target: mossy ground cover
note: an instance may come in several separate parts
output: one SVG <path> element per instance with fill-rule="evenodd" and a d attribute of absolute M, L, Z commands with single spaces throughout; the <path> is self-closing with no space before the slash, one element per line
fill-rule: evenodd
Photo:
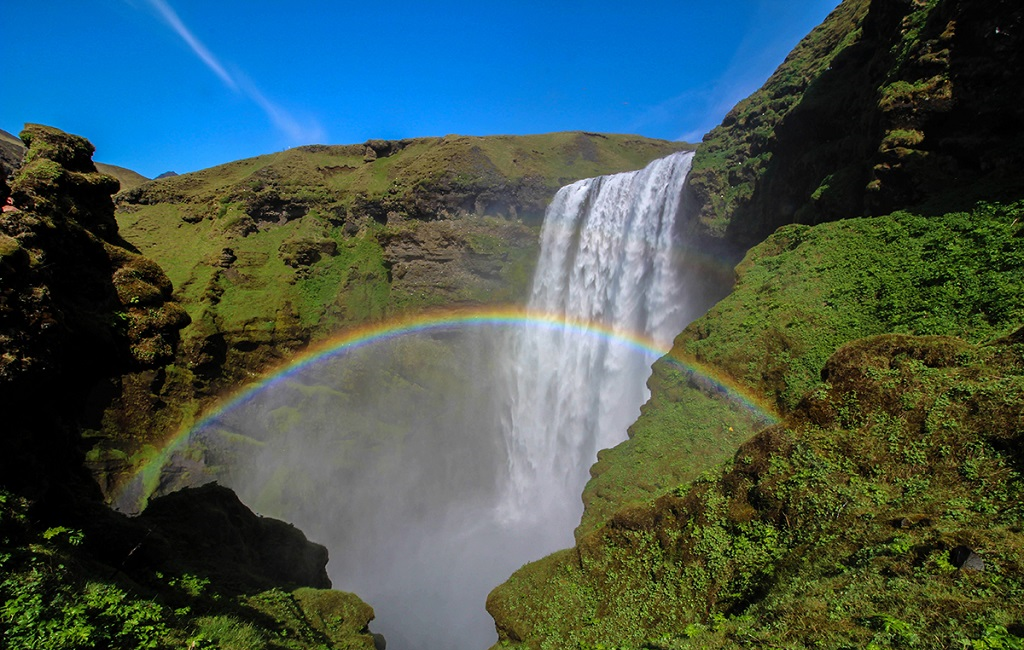
<path fill-rule="evenodd" d="M 173 648 L 192 648 L 198 650 L 310 650 L 328 648 L 373 650 L 375 641 L 365 627 L 373 615 L 372 609 L 350 593 L 307 588 L 240 591 L 229 581 L 214 582 L 199 573 L 153 570 L 124 574 L 124 563 L 117 567 L 98 562 L 87 535 L 71 527 L 43 525 L 27 500 L 0 489 L 0 644 L 11 650 L 45 649 L 50 650 L 169 650 Z"/>
<path fill-rule="evenodd" d="M 856 338 L 886 332 L 953 335 L 975 343 L 1003 336 L 1024 321 L 1024 243 L 1021 219 L 1024 203 L 978 205 L 973 211 L 926 217 L 904 212 L 877 218 L 850 219 L 814 227 L 796 225 L 784 227 L 750 252 L 737 268 L 736 291 L 678 337 L 673 353 L 713 366 L 773 401 L 782 413 L 791 408 L 819 383 L 819 372 L 826 359 L 843 343 Z"/>
<path fill-rule="evenodd" d="M 827 372 L 831 382 L 808 399 L 787 424 L 769 428 L 744 444 L 727 464 L 671 491 L 650 504 L 621 509 L 603 527 L 581 536 L 576 547 L 523 568 L 488 598 L 506 647 L 556 648 L 891 647 L 920 648 L 1012 648 L 1024 646 L 1024 572 L 1024 515 L 1019 446 L 1024 405 L 1024 367 L 1020 340 L 976 347 L 953 338 L 886 335 L 854 341 L 831 358 Z M 981 571 L 960 565 L 969 551 L 983 560 Z"/>
<path fill-rule="evenodd" d="M 603 453 L 585 494 L 587 506 L 575 547 L 526 566 L 490 595 L 489 609 L 497 619 L 503 646 L 540 648 L 883 647 L 1022 647 L 1024 634 L 1021 589 L 1022 527 L 1020 434 L 1024 427 L 1024 383 L 1020 332 L 1007 339 L 1024 321 L 1020 204 L 979 204 L 973 211 L 926 218 L 909 213 L 782 229 L 750 252 L 739 268 L 735 292 L 679 335 L 672 356 L 697 360 L 772 401 L 784 421 L 738 446 L 760 424 L 708 382 L 665 359 L 656 363 L 650 400 L 627 442 Z M 954 568 L 953 551 L 963 545 L 987 560 L 984 572 Z"/>

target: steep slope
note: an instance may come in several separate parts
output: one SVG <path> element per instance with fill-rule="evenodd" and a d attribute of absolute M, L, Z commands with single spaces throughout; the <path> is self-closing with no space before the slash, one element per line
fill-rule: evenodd
<path fill-rule="evenodd" d="M 1020 437 L 1024 427 L 1020 366 L 1024 243 L 1019 123 L 1021 9 L 1000 0 L 903 2 L 847 0 L 796 49 L 762 89 L 736 107 L 698 150 L 687 189 L 698 210 L 689 226 L 696 246 L 738 261 L 734 291 L 682 333 L 649 382 L 653 394 L 625 443 L 601 453 L 583 497 L 587 507 L 572 548 L 526 566 L 491 594 L 487 608 L 496 618 L 502 647 L 1024 647 L 1019 575 L 1022 531 Z M 763 429 L 773 415 L 781 424 Z"/>
<path fill-rule="evenodd" d="M 305 650 L 331 643 L 336 647 L 375 648 L 375 639 L 366 627 L 374 612 L 354 595 L 327 590 L 326 550 L 283 522 L 256 517 L 228 490 L 211 486 L 158 501 L 142 517 L 130 519 L 107 509 L 82 463 L 88 443 L 83 437 L 117 398 L 124 377 L 134 377 L 138 388 L 151 394 L 164 380 L 164 365 L 175 357 L 179 330 L 188 323 L 188 315 L 170 297 L 172 286 L 157 264 L 134 251 L 119 237 L 111 196 L 119 183 L 97 171 L 91 160 L 93 148 L 85 139 L 39 125 L 28 125 L 22 135 L 28 151 L 10 187 L 0 177 L 0 201 L 11 195 L 17 208 L 0 216 L 0 409 L 4 413 L 3 452 L 0 456 L 0 643 L 4 648 L 140 648 L 227 647 L 239 643 Z"/>
<path fill-rule="evenodd" d="M 918 206 L 929 214 L 964 208 L 979 199 L 1013 198 L 1021 194 L 1022 135 L 1024 128 L 1024 92 L 1019 80 L 1024 74 L 1024 12 L 1017 2 L 984 0 L 930 0 L 918 2 L 847 0 L 803 41 L 758 92 L 738 104 L 718 127 L 706 136 L 687 186 L 699 204 L 700 231 L 708 239 L 727 243 L 740 253 L 784 223 L 812 224 L 852 216 L 884 214 L 903 207 Z"/>

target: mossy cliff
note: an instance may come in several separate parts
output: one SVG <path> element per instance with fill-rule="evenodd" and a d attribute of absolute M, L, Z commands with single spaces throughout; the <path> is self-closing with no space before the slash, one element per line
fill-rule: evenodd
<path fill-rule="evenodd" d="M 186 313 L 171 297 L 171 284 L 158 266 L 120 239 L 111 198 L 119 182 L 98 172 L 91 161 L 92 146 L 82 138 L 38 125 L 28 125 L 22 134 L 28 152 L 10 186 L 0 177 L 0 200 L 12 196 L 16 210 L 4 212 L 0 222 L 0 404 L 4 417 L 4 451 L 0 460 L 0 644 L 6 648 L 175 648 L 186 647 L 373 648 L 375 640 L 366 627 L 374 612 L 353 595 L 327 590 L 326 550 L 283 522 L 256 517 L 227 489 L 211 486 L 155 501 L 150 511 L 133 520 L 109 510 L 83 464 L 89 441 L 82 438 L 125 395 L 124 378 L 132 378 L 139 390 L 152 395 L 165 380 L 164 365 L 176 357 L 180 329 L 190 322 Z"/>
<path fill-rule="evenodd" d="M 734 291 L 678 336 L 671 355 L 655 364 L 649 401 L 625 443 L 601 453 L 583 497 L 586 507 L 574 547 L 525 566 L 491 594 L 487 606 L 497 622 L 501 647 L 552 648 L 891 647 L 1024 647 L 1021 435 L 1024 430 L 1021 326 L 1024 321 L 1024 187 L 1020 154 L 1022 9 L 1010 2 L 847 0 L 800 45 L 760 91 L 738 105 L 698 150 L 687 190 L 697 209 L 689 228 L 698 245 L 738 261 Z M 738 387 L 743 399 L 730 400 L 718 381 Z"/>
<path fill-rule="evenodd" d="M 1024 12 L 1017 2 L 983 0 L 846 0 L 798 45 L 760 90 L 738 104 L 705 139 L 695 158 L 687 187 L 699 204 L 699 230 L 702 235 L 740 253 L 786 223 L 813 224 L 845 217 L 886 214 L 898 208 L 917 207 L 929 214 L 969 207 L 975 200 L 1018 197 L 1024 184 L 1018 171 L 1024 161 L 1024 89 L 1019 81 L 1024 71 Z"/>
<path fill-rule="evenodd" d="M 117 180 L 98 173 L 91 161 L 92 146 L 85 140 L 43 126 L 29 125 L 22 134 L 29 151 L 9 190 L 17 210 L 5 212 L 0 219 L 2 301 L 0 305 L 0 335 L 3 345 L 0 360 L 0 394 L 5 414 L 5 437 L 9 444 L 3 455 L 3 473 L 10 486 L 28 482 L 41 486 L 40 477 L 58 477 L 79 472 L 70 443 L 80 428 L 97 425 L 124 375 L 143 373 L 158 382 L 159 367 L 174 358 L 180 329 L 190 322 L 187 313 L 170 297 L 172 286 L 158 265 L 138 253 L 119 237 L 111 194 L 117 190 Z"/>

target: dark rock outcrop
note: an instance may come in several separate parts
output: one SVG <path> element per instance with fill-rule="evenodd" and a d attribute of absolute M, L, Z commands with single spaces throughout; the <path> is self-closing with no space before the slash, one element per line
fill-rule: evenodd
<path fill-rule="evenodd" d="M 1024 185 L 1018 172 L 1024 157 L 1024 47 L 1024 7 L 1008 0 L 942 0 L 927 3 L 890 0 L 846 0 L 825 22 L 804 39 L 760 90 L 737 105 L 717 128 L 705 137 L 686 187 L 699 203 L 699 230 L 708 240 L 727 242 L 736 255 L 787 223 L 813 224 L 853 216 L 885 214 L 899 208 L 942 209 L 967 208 L 980 198 L 988 200 L 1018 195 Z"/>
<path fill-rule="evenodd" d="M 39 125 L 28 125 L 22 135 L 28 147 L 24 162 L 9 187 L 16 209 L 0 216 L 0 247 L 2 251 L 0 282 L 0 406 L 5 412 L 5 442 L 9 444 L 0 465 L 7 486 L 35 487 L 44 492 L 52 482 L 78 475 L 81 464 L 79 434 L 84 429 L 97 428 L 103 410 L 119 391 L 122 375 L 154 371 L 174 356 L 179 330 L 190 321 L 184 310 L 171 300 L 171 284 L 158 266 L 135 251 L 119 237 L 111 195 L 118 187 L 117 179 L 97 173 L 91 161 L 92 145 L 82 138 Z"/>
<path fill-rule="evenodd" d="M 234 580 L 249 579 L 254 585 L 264 587 L 276 585 L 303 586 L 325 589 L 332 587 L 326 569 L 328 554 L 326 547 L 308 541 L 303 533 L 293 526 L 279 520 L 257 516 L 245 506 L 231 490 L 216 484 L 208 484 L 200 487 L 185 489 L 153 500 L 135 522 L 158 533 L 143 541 L 136 555 L 158 565 L 166 565 L 178 558 L 185 558 L 194 565 L 188 568 L 203 575 L 222 576 Z"/>

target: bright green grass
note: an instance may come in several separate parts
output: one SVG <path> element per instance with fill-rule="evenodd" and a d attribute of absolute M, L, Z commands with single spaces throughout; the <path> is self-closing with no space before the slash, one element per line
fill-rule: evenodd
<path fill-rule="evenodd" d="M 752 250 L 739 268 L 735 291 L 678 337 L 673 355 L 700 360 L 774 401 L 787 423 L 761 433 L 732 453 L 758 424 L 666 360 L 655 365 L 651 397 L 627 442 L 602 453 L 584 496 L 587 506 L 575 547 L 526 566 L 492 594 L 489 606 L 511 647 L 652 648 L 793 647 L 1018 647 L 1024 588 L 1018 569 L 1024 548 L 1019 439 L 1024 403 L 1024 352 L 1020 345 L 975 347 L 958 339 L 861 338 L 886 332 L 953 335 L 981 344 L 1016 331 L 1024 321 L 1024 242 L 1019 217 L 1022 205 L 979 205 L 974 211 L 926 218 L 906 213 L 783 229 Z M 961 543 L 985 552 L 994 567 L 977 576 L 949 569 L 949 550 Z M 911 519 L 910 529 L 893 528 L 893 520 Z M 831 356 L 827 381 L 820 374 Z"/>

